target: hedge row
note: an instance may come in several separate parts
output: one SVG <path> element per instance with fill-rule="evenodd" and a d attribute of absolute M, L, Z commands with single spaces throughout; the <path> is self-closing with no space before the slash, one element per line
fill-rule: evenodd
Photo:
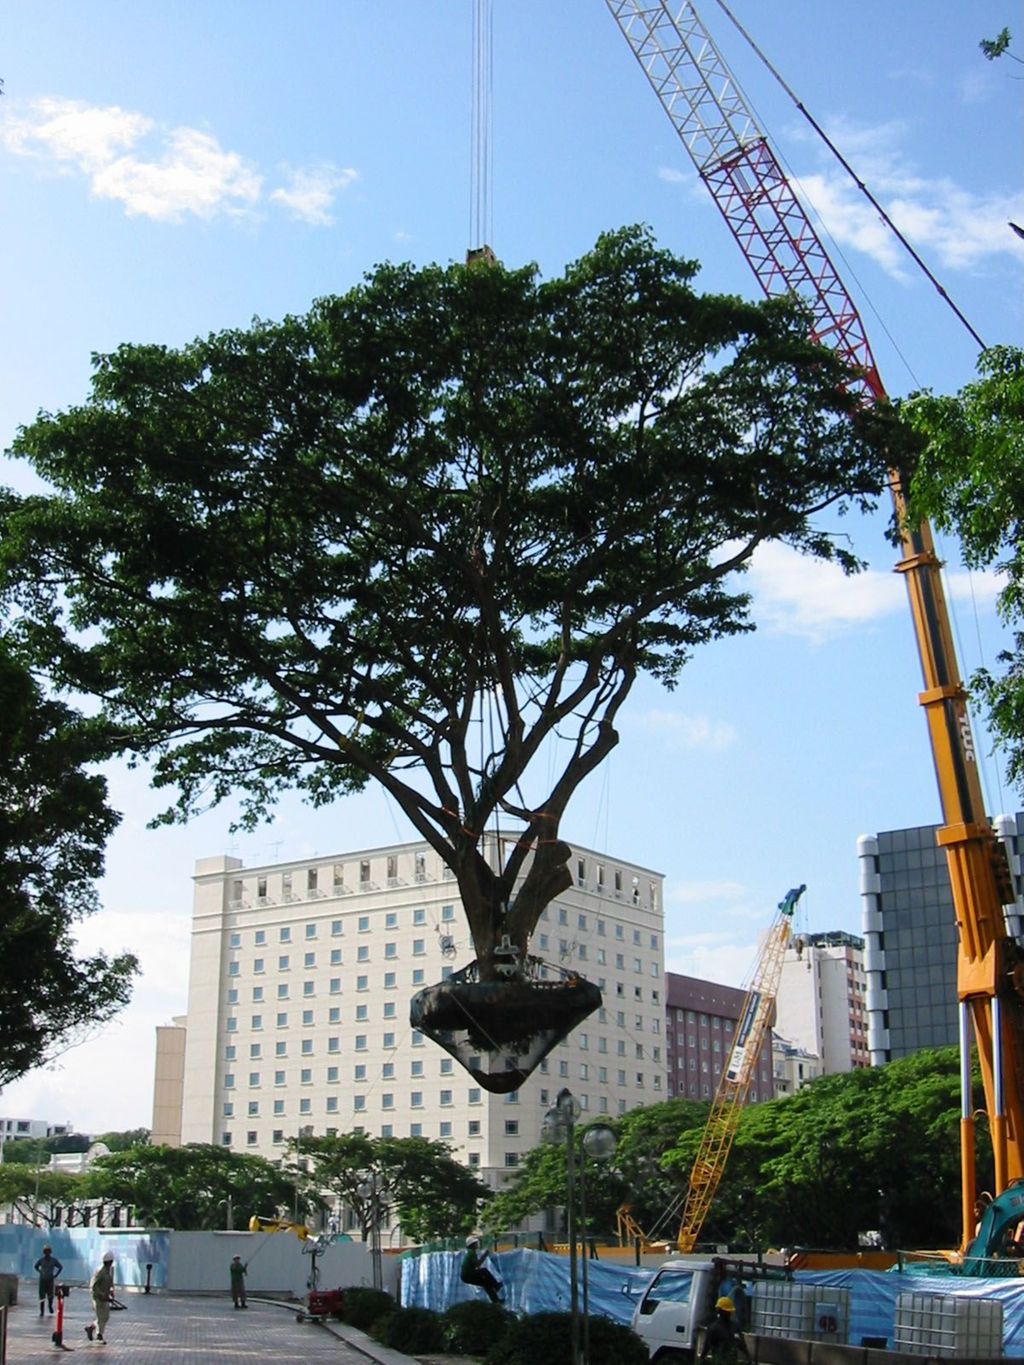
<path fill-rule="evenodd" d="M 483 1300 L 457 1303 L 440 1315 L 428 1309 L 399 1307 L 387 1293 L 362 1287 L 345 1289 L 343 1320 L 377 1338 L 382 1344 L 412 1356 L 445 1351 L 483 1359 L 486 1365 L 564 1365 L 571 1352 L 571 1319 L 568 1313 L 544 1313 L 518 1318 L 500 1306 Z M 591 1365 L 647 1365 L 648 1355 L 645 1345 L 629 1328 L 601 1317 L 591 1317 L 589 1324 Z"/>

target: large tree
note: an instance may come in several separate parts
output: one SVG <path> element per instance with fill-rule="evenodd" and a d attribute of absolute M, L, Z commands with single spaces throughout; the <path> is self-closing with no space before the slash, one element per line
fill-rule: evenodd
<path fill-rule="evenodd" d="M 1012 646 L 998 654 L 998 669 L 980 668 L 971 679 L 972 689 L 989 710 L 992 730 L 1007 757 L 1008 777 L 1024 794 L 1024 455 L 1024 349 L 1000 345 L 983 352 L 978 362 L 979 378 L 954 396 L 917 395 L 902 405 L 901 412 L 923 444 L 911 484 L 910 514 L 931 519 L 940 529 L 958 535 L 967 564 L 974 568 L 995 568 L 1006 576 L 998 601 L 1000 614 L 1012 633 Z"/>
<path fill-rule="evenodd" d="M 293 1177 L 262 1157 L 234 1152 L 213 1144 L 192 1144 L 176 1148 L 146 1144 L 118 1151 L 97 1159 L 82 1178 L 77 1192 L 83 1196 L 134 1206 L 138 1223 L 182 1230 L 215 1230 L 229 1227 L 246 1228 L 252 1216 L 275 1216 L 280 1208 L 289 1213 L 294 1208 L 296 1189 Z M 302 1214 L 317 1203 L 302 1197 Z"/>
<path fill-rule="evenodd" d="M 91 766 L 106 753 L 100 724 L 82 718 L 58 700 L 48 698 L 0 637 L 0 1087 L 80 1040 L 127 1003 L 137 964 L 132 954 L 79 956 L 73 935 L 82 920 L 97 906 L 95 881 L 102 874 L 104 846 L 119 817 L 106 805 L 106 784 Z"/>
<path fill-rule="evenodd" d="M 308 1183 L 322 1195 L 329 1194 L 353 1212 L 364 1240 L 368 1239 L 373 1221 L 387 1209 L 397 1213 L 405 1237 L 417 1241 L 450 1238 L 469 1231 L 477 1219 L 479 1207 L 490 1196 L 490 1190 L 452 1156 L 448 1143 L 422 1138 L 375 1138 L 361 1132 L 293 1140 L 290 1145 L 305 1166 Z"/>
<path fill-rule="evenodd" d="M 559 278 L 543 282 L 535 269 L 382 266 L 346 295 L 321 299 L 307 315 L 206 337 L 180 349 L 133 344 L 96 358 L 91 398 L 82 407 L 36 419 L 13 444 L 56 492 L 7 501 L 0 568 L 21 618 L 21 636 L 60 684 L 98 695 L 126 750 L 153 759 L 156 785 L 178 789 L 171 819 L 232 794 L 244 801 L 244 823 L 258 822 L 283 788 L 296 788 L 317 805 L 376 780 L 455 873 L 484 978 L 494 975 L 493 950 L 505 934 L 522 954 L 543 906 L 572 883 L 559 827 L 572 793 L 617 744 L 616 715 L 642 670 L 671 685 L 697 645 L 752 628 L 738 573 L 759 545 L 774 539 L 852 569 L 853 555 L 815 519 L 824 512 L 873 504 L 895 433 L 885 411 L 858 412 L 841 361 L 806 340 L 807 320 L 795 304 L 699 295 L 694 264 L 657 248 L 641 228 L 610 233 Z M 480 845 L 499 813 L 518 821 L 523 833 L 496 868 Z"/>

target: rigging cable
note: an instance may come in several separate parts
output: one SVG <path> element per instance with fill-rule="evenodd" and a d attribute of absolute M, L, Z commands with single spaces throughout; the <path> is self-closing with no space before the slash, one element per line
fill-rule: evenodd
<path fill-rule="evenodd" d="M 481 248 L 491 240 L 492 230 L 491 187 L 492 139 L 493 41 L 492 0 L 473 0 L 473 58 L 472 67 L 470 201 L 469 247 L 471 251 Z"/>
<path fill-rule="evenodd" d="M 832 140 L 733 14 L 724 0 L 717 0 L 718 5 L 765 66 L 867 199 L 877 213 L 969 333 L 981 350 L 987 349 L 985 343 L 944 287 L 892 219 Z"/>

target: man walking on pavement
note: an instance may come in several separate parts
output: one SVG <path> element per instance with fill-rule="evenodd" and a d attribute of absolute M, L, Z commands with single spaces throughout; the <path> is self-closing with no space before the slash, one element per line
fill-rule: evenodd
<path fill-rule="evenodd" d="M 90 1342 L 94 1339 L 105 1344 L 105 1331 L 110 1314 L 114 1285 L 113 1253 L 108 1251 L 104 1254 L 101 1265 L 94 1273 L 90 1282 L 90 1291 L 96 1316 L 93 1323 L 86 1325 L 84 1330 Z"/>

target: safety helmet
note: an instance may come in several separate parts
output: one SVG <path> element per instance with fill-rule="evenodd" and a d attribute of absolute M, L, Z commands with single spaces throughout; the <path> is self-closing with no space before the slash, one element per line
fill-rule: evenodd
<path fill-rule="evenodd" d="M 111 1263 L 114 1261 L 114 1257 L 113 1253 L 108 1251 L 104 1255 L 102 1259 L 104 1263 Z"/>
<path fill-rule="evenodd" d="M 42 1249 L 44 1254 L 52 1252 L 52 1247 L 48 1244 L 44 1244 Z"/>
<path fill-rule="evenodd" d="M 478 1246 L 480 1242 L 479 1236 L 472 1235 L 466 1238 L 466 1247 Z"/>
<path fill-rule="evenodd" d="M 734 1311 L 734 1304 L 732 1299 L 726 1295 L 718 1298 L 715 1305 L 716 1311 L 731 1313 Z"/>

